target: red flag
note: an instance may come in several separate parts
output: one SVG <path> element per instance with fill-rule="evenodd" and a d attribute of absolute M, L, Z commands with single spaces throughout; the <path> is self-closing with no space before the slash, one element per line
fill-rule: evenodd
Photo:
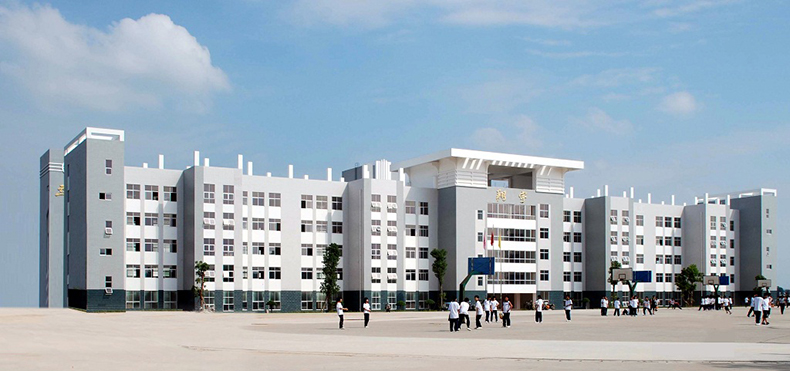
<path fill-rule="evenodd" d="M 494 233 L 492 230 L 491 235 L 491 245 L 493 248 L 494 244 Z"/>

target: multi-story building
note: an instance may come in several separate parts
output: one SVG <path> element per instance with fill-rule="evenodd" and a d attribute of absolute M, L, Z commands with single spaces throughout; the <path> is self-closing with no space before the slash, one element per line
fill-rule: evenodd
<path fill-rule="evenodd" d="M 76 306 L 90 311 L 136 309 L 194 309 L 195 261 L 207 262 L 206 303 L 218 311 L 263 311 L 271 301 L 277 311 L 323 310 L 325 299 L 320 291 L 323 248 L 335 242 L 343 250 L 338 272 L 341 291 L 349 308 L 358 309 L 363 297 L 370 298 L 374 311 L 389 306 L 410 310 L 424 308 L 428 299 L 438 300 L 438 282 L 431 270 L 431 249 L 447 250 L 448 265 L 444 290 L 453 298 L 466 274 L 469 257 L 496 257 L 496 275 L 475 277 L 467 286 L 467 296 L 492 294 L 507 295 L 520 308 L 539 295 L 556 302 L 564 295 L 572 295 L 577 303 L 609 294 L 608 271 L 613 260 L 636 270 L 652 270 L 654 281 L 638 285 L 637 292 L 665 298 L 678 296 L 673 280 L 683 266 L 695 264 L 707 274 L 728 275 L 733 284 L 721 289 L 740 297 L 752 290 L 756 274 L 774 278 L 776 192 L 764 189 L 721 196 L 706 196 L 691 205 L 657 204 L 627 196 L 613 198 L 608 192 L 586 199 L 574 198 L 572 186 L 566 194 L 564 174 L 584 168 L 580 161 L 452 149 L 397 163 L 381 160 L 344 171 L 338 180 L 328 168 L 326 179 L 296 178 L 290 165 L 286 177 L 253 174 L 253 166 L 239 155 L 237 168 L 213 167 L 195 151 L 194 165 L 184 170 L 165 169 L 161 154 L 157 168 L 124 166 L 124 131 L 88 128 L 62 149 L 50 149 L 41 158 L 41 271 L 40 306 Z M 628 290 L 620 284 L 613 289 L 618 292 Z"/>

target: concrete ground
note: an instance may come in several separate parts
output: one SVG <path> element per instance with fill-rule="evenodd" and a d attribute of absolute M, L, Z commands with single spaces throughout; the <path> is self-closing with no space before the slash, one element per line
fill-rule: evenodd
<path fill-rule="evenodd" d="M 532 311 L 513 312 L 512 328 L 505 329 L 499 324 L 484 324 L 484 329 L 449 333 L 446 312 L 419 312 L 373 313 L 370 328 L 363 329 L 360 313 L 347 313 L 345 331 L 338 330 L 336 314 L 296 313 L 257 314 L 247 313 L 221 314 L 181 312 L 139 312 L 91 314 L 67 309 L 8 309 L 0 309 L 0 370 L 135 370 L 144 369 L 191 370 L 244 369 L 267 370 L 347 370 L 434 369 L 450 367 L 527 369 L 538 367 L 549 370 L 577 370 L 581 368 L 595 370 L 696 370 L 729 369 L 790 370 L 790 311 L 784 317 L 775 309 L 769 326 L 755 326 L 753 318 L 746 318 L 744 308 L 737 308 L 731 316 L 722 311 L 699 312 L 695 309 L 675 310 L 661 309 L 655 316 L 621 317 L 601 317 L 598 310 L 574 310 L 572 322 L 566 322 L 562 311 L 545 311 L 543 324 L 534 324 Z"/>

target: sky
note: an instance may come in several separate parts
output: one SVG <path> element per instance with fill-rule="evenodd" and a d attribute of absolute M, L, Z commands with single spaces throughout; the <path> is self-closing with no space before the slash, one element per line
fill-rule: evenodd
<path fill-rule="evenodd" d="M 124 129 L 127 167 L 156 162 L 158 153 L 165 154 L 167 168 L 181 169 L 191 164 L 194 149 L 216 166 L 235 166 L 237 153 L 254 162 L 255 172 L 286 176 L 288 164 L 294 164 L 296 176 L 324 177 L 327 166 L 339 171 L 378 159 L 398 161 L 453 147 L 582 160 L 586 169 L 568 174 L 565 185 L 574 186 L 576 197 L 590 197 L 606 184 L 614 195 L 635 186 L 637 198 L 668 202 L 673 194 L 679 203 L 692 203 L 697 196 L 764 187 L 778 189 L 779 285 L 790 286 L 790 247 L 784 238 L 789 226 L 788 208 L 790 141 L 790 22 L 786 22 L 790 3 L 783 1 L 641 0 L 574 1 L 416 0 L 369 1 L 347 0 L 180 2 L 142 1 L 59 1 L 40 3 L 0 0 L 0 306 L 36 306 L 38 281 L 38 158 L 49 148 L 61 148 L 87 126 Z"/>

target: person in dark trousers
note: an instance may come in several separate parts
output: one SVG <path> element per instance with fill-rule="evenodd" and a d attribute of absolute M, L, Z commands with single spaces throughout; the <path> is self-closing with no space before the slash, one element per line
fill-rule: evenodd
<path fill-rule="evenodd" d="M 344 299 L 340 298 L 337 300 L 336 307 L 337 312 L 339 319 L 339 329 L 343 330 L 344 328 L 344 312 L 348 310 L 347 308 L 343 307 L 343 300 Z"/>
<path fill-rule="evenodd" d="M 758 296 L 759 295 L 755 293 L 748 304 L 750 306 L 749 310 L 747 314 L 747 317 L 751 317 L 752 314 L 755 310 L 755 301 Z"/>
<path fill-rule="evenodd" d="M 783 315 L 785 308 L 787 305 L 787 294 L 783 295 L 785 296 L 780 296 L 779 299 L 780 314 Z"/>
<path fill-rule="evenodd" d="M 465 323 L 468 331 L 471 331 L 470 326 L 470 317 L 468 313 L 470 306 L 469 299 L 465 297 L 461 303 L 460 302 L 459 309 L 459 322 L 458 320 L 456 331 L 460 330 L 461 325 Z"/>
<path fill-rule="evenodd" d="M 573 303 L 572 301 L 568 295 L 565 296 L 564 304 L 564 308 L 566 317 L 566 321 L 571 321 L 571 312 Z"/>
<path fill-rule="evenodd" d="M 450 332 L 454 332 L 458 331 L 459 312 L 460 308 L 459 304 L 455 298 L 448 304 L 449 315 L 448 319 L 450 324 Z"/>
<path fill-rule="evenodd" d="M 755 294 L 752 301 L 752 308 L 754 313 L 755 319 L 755 323 L 758 327 L 762 322 L 762 317 L 763 299 L 757 294 Z"/>
<path fill-rule="evenodd" d="M 608 306 L 608 301 L 606 297 L 604 297 L 606 296 L 602 297 L 600 304 L 601 312 L 601 316 L 607 316 Z"/>
<path fill-rule="evenodd" d="M 503 301 L 502 305 L 503 317 L 503 327 L 508 328 L 511 326 L 510 314 L 511 312 L 512 307 L 512 303 L 510 302 L 508 297 L 506 296 Z"/>
<path fill-rule="evenodd" d="M 538 323 L 542 323 L 542 318 L 544 302 L 541 296 L 539 294 L 537 297 L 535 308 L 536 311 L 535 316 L 535 322 Z"/>
<path fill-rule="evenodd" d="M 613 316 L 619 316 L 621 315 L 620 310 L 621 312 L 621 302 L 619 298 L 620 297 L 614 297 L 614 311 Z"/>
<path fill-rule="evenodd" d="M 491 306 L 491 315 L 492 317 L 491 321 L 494 322 L 498 322 L 498 309 L 499 303 L 496 299 L 496 297 L 492 296 L 492 299 L 490 304 Z"/>
<path fill-rule="evenodd" d="M 476 325 L 475 329 L 479 329 L 482 328 L 481 319 L 483 315 L 484 311 L 483 309 L 483 305 L 481 304 L 479 296 L 475 295 L 475 307 L 476 321 Z"/>
<path fill-rule="evenodd" d="M 486 297 L 485 302 L 484 300 L 483 306 L 485 313 L 485 322 L 488 323 L 490 322 L 491 311 L 490 302 L 490 297 Z"/>
<path fill-rule="evenodd" d="M 364 316 L 364 328 L 368 328 L 369 321 L 370 317 L 370 313 L 371 307 L 368 298 L 364 298 L 363 310 Z"/>

